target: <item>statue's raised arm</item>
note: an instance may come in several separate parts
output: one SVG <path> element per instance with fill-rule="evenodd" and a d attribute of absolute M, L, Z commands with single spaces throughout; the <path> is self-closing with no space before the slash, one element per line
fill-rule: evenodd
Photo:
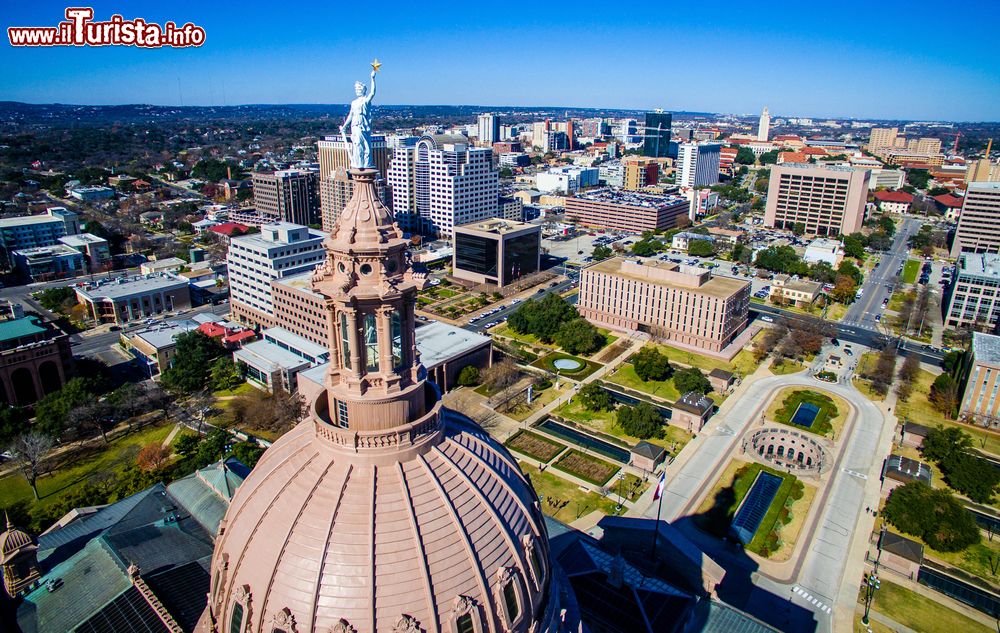
<path fill-rule="evenodd" d="M 368 96 L 367 97 L 367 101 L 370 103 L 373 99 L 375 95 L 376 91 L 376 83 L 375 79 L 377 71 L 373 69 L 370 76 L 371 78 L 371 84 Z"/>

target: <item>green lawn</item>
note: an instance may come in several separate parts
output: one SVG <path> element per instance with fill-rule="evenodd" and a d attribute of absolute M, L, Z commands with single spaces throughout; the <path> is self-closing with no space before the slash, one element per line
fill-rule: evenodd
<path fill-rule="evenodd" d="M 243 395 L 252 393 L 256 388 L 248 383 L 243 383 L 233 389 L 223 390 L 216 391 L 212 394 L 216 397 L 225 397 Z"/>
<path fill-rule="evenodd" d="M 870 400 L 878 402 L 885 400 L 885 396 L 877 393 L 871 388 L 871 382 L 861 376 L 874 371 L 878 358 L 878 354 L 874 352 L 870 352 L 861 354 L 855 374 L 852 380 L 855 387 Z"/>
<path fill-rule="evenodd" d="M 101 441 L 83 449 L 70 451 L 59 456 L 49 466 L 53 471 L 40 477 L 37 482 L 40 500 L 35 503 L 32 491 L 24 477 L 18 473 L 9 475 L 0 479 L 0 507 L 6 507 L 21 502 L 27 502 L 29 512 L 41 509 L 56 503 L 63 497 L 93 478 L 108 474 L 113 475 L 120 472 L 127 466 L 135 464 L 135 457 L 141 448 L 153 442 L 163 443 L 173 427 L 174 423 L 166 423 L 147 427 L 134 433 L 118 435 L 106 447 Z"/>
<path fill-rule="evenodd" d="M 714 369 L 720 369 L 735 373 L 742 377 L 754 371 L 757 365 L 753 360 L 749 345 L 735 356 L 731 363 L 719 358 L 702 355 L 662 343 L 651 344 L 667 355 L 671 362 L 696 367 L 707 373 Z"/>
<path fill-rule="evenodd" d="M 796 390 L 784 398 L 779 409 L 774 412 L 773 419 L 777 422 L 791 426 L 802 430 L 820 435 L 833 434 L 832 420 L 836 418 L 839 413 L 837 407 L 829 396 L 808 390 Z M 803 404 L 811 404 L 819 409 L 816 413 L 811 426 L 798 425 L 792 421 L 796 413 Z"/>
<path fill-rule="evenodd" d="M 911 629 L 925 633 L 989 633 L 994 630 L 923 595 L 912 591 L 890 581 L 882 574 L 880 578 L 880 589 L 875 592 L 872 609 Z M 859 603 L 863 598 L 859 592 Z"/>
<path fill-rule="evenodd" d="M 792 359 L 782 359 L 782 363 L 775 365 L 773 361 L 769 370 L 776 375 L 785 375 L 799 372 L 805 369 L 805 365 L 799 361 Z"/>
<path fill-rule="evenodd" d="M 741 503 L 762 470 L 781 477 L 783 481 L 770 505 L 750 543 L 745 546 L 747 550 L 766 556 L 765 546 L 771 531 L 781 531 L 782 524 L 779 519 L 781 512 L 786 506 L 793 483 L 798 479 L 790 474 L 781 472 L 758 463 L 748 463 L 732 460 L 718 481 L 715 488 L 703 504 L 696 521 L 705 530 L 720 537 L 728 534 L 731 523 Z M 807 511 L 807 505 L 801 509 L 796 508 L 796 501 L 789 506 L 803 512 Z"/>
<path fill-rule="evenodd" d="M 578 424 L 585 427 L 612 444 L 633 446 L 641 440 L 626 434 L 615 424 L 615 411 L 592 411 L 581 405 L 578 398 L 573 399 L 561 405 L 553 411 L 553 415 Z M 646 441 L 665 448 L 671 456 L 677 455 L 692 439 L 693 435 L 685 430 L 665 423 L 664 428 L 664 438 L 651 438 Z"/>
<path fill-rule="evenodd" d="M 615 515 L 616 497 L 603 497 L 596 493 L 583 490 L 576 484 L 548 471 L 540 472 L 538 468 L 523 462 L 519 462 L 521 469 L 528 477 L 541 501 L 541 508 L 544 513 L 568 524 L 596 509 L 606 515 Z"/>
<path fill-rule="evenodd" d="M 909 284 L 914 284 L 921 269 L 921 263 L 919 260 L 909 259 L 904 265 L 903 271 L 901 275 L 901 282 Z"/>
<path fill-rule="evenodd" d="M 1000 434 L 948 419 L 934 408 L 928 400 L 929 389 L 936 376 L 927 370 L 920 370 L 914 385 L 913 392 L 908 402 L 897 404 L 897 417 L 901 420 L 906 420 L 930 427 L 941 425 L 946 427 L 953 426 L 960 428 L 973 437 L 975 449 L 1000 456 Z"/>
<path fill-rule="evenodd" d="M 681 395 L 674 385 L 672 377 L 664 381 L 644 381 L 638 377 L 631 363 L 625 362 L 617 370 L 607 377 L 608 381 L 633 390 L 653 395 L 673 402 L 677 400 Z"/>

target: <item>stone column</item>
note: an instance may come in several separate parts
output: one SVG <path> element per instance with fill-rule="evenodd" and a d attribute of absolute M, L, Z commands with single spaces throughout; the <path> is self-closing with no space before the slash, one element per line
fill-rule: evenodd
<path fill-rule="evenodd" d="M 334 369 L 343 367 L 343 356 L 341 346 L 341 341 L 338 335 L 338 323 L 339 319 L 335 306 L 332 301 L 326 303 L 327 327 L 327 346 L 330 352 L 330 367 Z"/>
<path fill-rule="evenodd" d="M 376 321 L 378 336 L 379 362 L 379 371 L 385 376 L 392 374 L 392 354 L 390 314 L 392 310 L 392 306 L 381 306 L 376 313 Z"/>
<path fill-rule="evenodd" d="M 362 359 L 360 351 L 361 336 L 359 332 L 357 311 L 352 309 L 346 313 L 347 317 L 347 322 L 349 330 L 348 339 L 350 347 L 351 371 L 355 379 L 360 380 L 362 373 Z"/>

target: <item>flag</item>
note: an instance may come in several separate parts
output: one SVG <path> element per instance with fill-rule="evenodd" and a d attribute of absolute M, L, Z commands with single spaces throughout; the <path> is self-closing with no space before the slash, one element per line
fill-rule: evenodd
<path fill-rule="evenodd" d="M 655 490 L 653 500 L 658 500 L 661 496 L 665 487 L 665 470 L 661 475 L 658 482 L 657 486 Z"/>

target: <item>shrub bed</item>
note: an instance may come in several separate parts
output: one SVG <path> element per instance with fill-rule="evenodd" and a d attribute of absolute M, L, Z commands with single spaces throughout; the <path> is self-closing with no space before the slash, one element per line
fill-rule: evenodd
<path fill-rule="evenodd" d="M 586 454 L 576 449 L 570 449 L 557 461 L 553 465 L 553 467 L 597 486 L 604 486 L 619 469 L 619 467 L 609 462 Z"/>
<path fill-rule="evenodd" d="M 560 443 L 532 432 L 524 430 L 520 430 L 504 443 L 507 447 L 545 464 L 565 449 L 566 445 Z"/>

